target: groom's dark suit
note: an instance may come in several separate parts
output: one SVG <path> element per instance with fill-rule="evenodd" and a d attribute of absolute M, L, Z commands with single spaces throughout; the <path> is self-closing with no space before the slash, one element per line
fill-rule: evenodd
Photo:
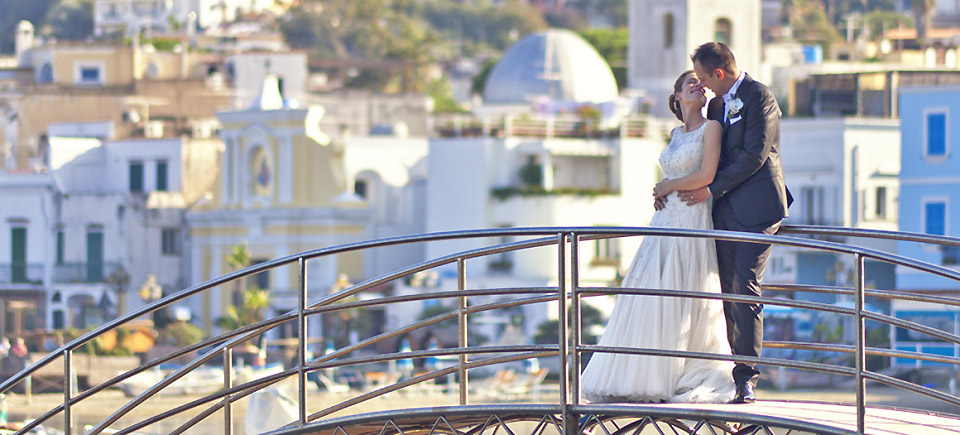
<path fill-rule="evenodd" d="M 776 233 L 792 199 L 784 183 L 779 150 L 780 122 L 781 113 L 775 98 L 768 88 L 745 74 L 733 97 L 744 103 L 738 112 L 724 120 L 725 105 L 722 96 L 715 97 L 708 106 L 708 118 L 720 122 L 723 128 L 720 159 L 717 173 L 709 188 L 713 198 L 713 216 L 715 229 L 771 234 Z M 772 245 L 716 241 L 721 285 L 723 293 L 760 296 L 760 282 Z M 734 355 L 759 356 L 763 340 L 762 305 L 724 302 L 729 341 Z M 755 383 L 759 372 L 753 365 L 737 364 L 733 371 L 734 380 L 738 385 L 747 382 Z"/>

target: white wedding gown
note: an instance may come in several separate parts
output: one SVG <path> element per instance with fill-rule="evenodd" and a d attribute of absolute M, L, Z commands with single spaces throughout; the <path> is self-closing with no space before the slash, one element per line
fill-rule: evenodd
<path fill-rule="evenodd" d="M 727 361 L 605 353 L 596 352 L 582 374 L 581 383 L 583 395 L 589 402 L 727 402 L 735 396 L 735 386 L 732 377 L 733 362 Z M 599 345 L 632 348 L 645 348 L 688 351 L 730 355 L 728 339 L 721 300 L 669 297 L 619 295 Z M 642 242 L 623 280 L 622 287 L 631 288 L 684 290 L 721 293 L 714 240 L 702 238 L 646 236 Z M 660 156 L 659 162 L 667 178 L 679 178 L 699 170 L 703 153 L 704 125 L 694 131 L 685 133 L 683 126 L 674 129 L 670 143 Z M 650 226 L 692 229 L 714 229 L 708 201 L 691 206 L 684 205 L 673 192 L 668 198 L 665 208 L 654 213 Z"/>

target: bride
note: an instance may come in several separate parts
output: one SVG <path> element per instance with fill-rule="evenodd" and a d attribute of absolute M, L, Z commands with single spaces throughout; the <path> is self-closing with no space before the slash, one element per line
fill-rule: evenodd
<path fill-rule="evenodd" d="M 596 352 L 582 374 L 581 383 L 584 397 L 591 402 L 728 402 L 734 397 L 735 387 L 732 376 L 733 362 L 700 359 L 605 353 Z M 705 119 L 701 113 L 707 97 L 694 71 L 685 71 L 677 80 L 669 100 L 670 110 L 685 124 L 673 130 L 670 143 L 661 154 L 659 162 L 667 177 L 654 187 L 654 197 L 665 205 L 654 213 L 650 226 L 708 230 L 713 229 L 710 205 L 705 201 L 689 207 L 677 199 L 675 191 L 702 188 L 713 180 L 719 162 L 722 128 L 718 122 Z M 709 353 L 727 355 L 731 354 L 721 300 L 710 299 L 632 295 L 619 295 L 599 345 L 629 348 L 645 348 Z M 704 238 L 646 236 L 626 273 L 622 287 L 630 288 L 683 290 L 721 293 L 714 240 Z"/>

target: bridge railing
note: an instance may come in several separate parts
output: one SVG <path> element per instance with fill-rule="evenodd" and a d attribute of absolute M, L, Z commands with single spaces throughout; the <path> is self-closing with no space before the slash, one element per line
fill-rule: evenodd
<path fill-rule="evenodd" d="M 729 232 L 656 228 L 517 228 L 436 233 L 363 242 L 309 251 L 266 262 L 198 284 L 157 301 L 91 331 L 65 345 L 0 384 L 0 392 L 5 392 L 60 357 L 64 365 L 63 402 L 27 424 L 19 433 L 25 433 L 61 413 L 67 435 L 74 431 L 74 406 L 134 376 L 201 349 L 209 349 L 133 399 L 92 428 L 90 434 L 102 433 L 131 411 L 181 378 L 218 357 L 222 357 L 224 379 L 221 391 L 190 401 L 121 429 L 117 433 L 130 433 L 175 416 L 196 413 L 171 433 L 181 433 L 222 410 L 225 433 L 233 433 L 232 403 L 291 376 L 297 379 L 298 418 L 281 430 L 301 429 L 345 409 L 395 391 L 451 375 L 458 377 L 459 404 L 469 405 L 469 370 L 528 359 L 556 356 L 560 367 L 558 404 L 564 415 L 581 407 L 579 377 L 583 352 L 605 352 L 736 361 L 851 376 L 855 381 L 859 433 L 864 431 L 866 407 L 865 382 L 869 380 L 900 388 L 960 406 L 960 397 L 868 370 L 864 362 L 867 355 L 904 358 L 960 365 L 960 358 L 868 347 L 865 342 L 865 321 L 872 321 L 925 334 L 960 346 L 960 335 L 863 309 L 865 296 L 923 302 L 960 307 L 960 299 L 892 290 L 865 289 L 865 259 L 878 260 L 960 282 L 960 273 L 954 270 L 878 250 L 788 235 L 865 237 L 960 247 L 960 239 L 918 234 L 822 227 L 786 227 L 776 236 Z M 854 355 L 854 366 L 764 357 L 759 358 L 652 349 L 608 347 L 583 344 L 579 309 L 582 298 L 610 294 L 624 294 L 703 298 L 784 306 L 851 316 L 857 325 L 853 345 L 767 341 L 765 347 L 848 353 Z M 581 241 L 635 236 L 691 237 L 774 244 L 851 255 L 854 260 L 856 278 L 853 287 L 783 285 L 765 286 L 765 290 L 817 292 L 853 296 L 854 308 L 800 300 L 720 294 L 683 290 L 590 287 L 580 285 Z M 141 316 L 148 315 L 187 298 L 262 272 L 295 264 L 299 273 L 297 310 L 230 331 L 170 353 L 81 392 L 76 392 L 72 358 L 75 351 L 103 334 Z M 459 239 L 500 239 L 504 237 L 529 237 L 525 240 L 461 252 L 409 266 L 382 276 L 372 278 L 312 302 L 308 301 L 308 261 L 328 256 L 397 245 Z M 314 359 L 307 360 L 307 318 L 346 310 L 439 299 L 457 301 L 456 309 L 373 336 Z M 308 413 L 307 374 L 327 369 L 427 357 L 457 357 L 457 364 L 417 375 L 356 396 L 314 413 Z M 559 341 L 552 344 L 512 346 L 478 346 L 469 342 L 468 316 L 492 310 L 556 302 Z M 480 257 L 547 247 L 558 260 L 554 287 L 469 288 L 467 277 L 467 261 Z M 297 328 L 297 355 L 295 367 L 234 386 L 232 374 L 233 350 L 256 336 L 291 321 Z M 454 348 L 353 356 L 354 352 L 456 318 L 459 344 Z M 405 277 L 447 265 L 456 265 L 457 290 L 356 300 L 351 297 Z M 502 298 L 489 304 L 469 305 L 467 300 L 483 296 Z M 564 418 L 563 431 L 577 431 L 575 418 Z"/>

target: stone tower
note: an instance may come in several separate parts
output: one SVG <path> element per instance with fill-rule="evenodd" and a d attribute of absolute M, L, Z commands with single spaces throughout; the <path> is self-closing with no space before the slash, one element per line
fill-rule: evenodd
<path fill-rule="evenodd" d="M 672 91 L 673 83 L 682 71 L 692 68 L 690 55 L 696 47 L 705 42 L 718 41 L 728 44 L 733 51 L 739 67 L 756 78 L 760 68 L 761 48 L 761 0 L 629 0 L 629 20 L 630 38 L 628 60 L 628 86 L 633 89 L 644 90 L 652 100 L 652 110 L 654 114 L 672 116 L 667 107 L 667 97 Z"/>

